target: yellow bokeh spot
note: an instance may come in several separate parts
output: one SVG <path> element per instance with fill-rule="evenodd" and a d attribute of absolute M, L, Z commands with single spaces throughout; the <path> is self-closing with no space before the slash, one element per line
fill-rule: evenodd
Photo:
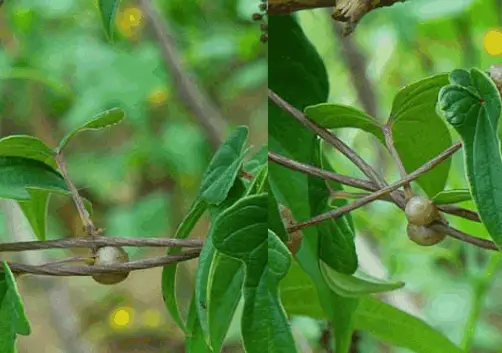
<path fill-rule="evenodd" d="M 486 51 L 489 55 L 501 55 L 502 53 L 502 31 L 500 30 L 490 30 L 485 34 L 484 41 L 484 47 Z"/>
<path fill-rule="evenodd" d="M 148 100 L 151 105 L 157 106 L 161 105 L 165 103 L 169 97 L 169 93 L 166 87 L 158 87 L 151 91 L 148 96 Z"/>
<path fill-rule="evenodd" d="M 134 27 L 139 25 L 140 24 L 143 17 L 143 15 L 140 9 L 135 7 L 131 7 L 125 9 L 122 14 L 122 18 L 129 22 L 130 26 Z"/>
<path fill-rule="evenodd" d="M 133 311 L 132 308 L 126 307 L 121 307 L 112 312 L 110 316 L 110 322 L 111 326 L 117 328 L 124 327 L 130 324 L 132 315 L 133 315 Z"/>
<path fill-rule="evenodd" d="M 154 328 L 159 326 L 161 323 L 161 316 L 158 311 L 150 310 L 146 310 L 142 315 L 142 321 L 144 325 L 150 327 Z"/>

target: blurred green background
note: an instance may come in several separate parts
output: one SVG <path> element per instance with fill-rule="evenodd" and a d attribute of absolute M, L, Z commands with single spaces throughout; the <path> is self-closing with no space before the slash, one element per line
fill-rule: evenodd
<path fill-rule="evenodd" d="M 431 75 L 459 68 L 477 67 L 486 70 L 493 64 L 502 63 L 502 56 L 491 56 L 484 50 L 484 37 L 488 30 L 502 30 L 502 0 L 464 0 L 460 1 L 410 0 L 389 7 L 376 10 L 365 16 L 351 36 L 344 38 L 340 37 L 341 27 L 331 20 L 329 9 L 299 12 L 298 17 L 307 35 L 317 48 L 326 65 L 330 82 L 330 94 L 328 102 L 354 106 L 371 114 L 381 121 L 385 121 L 390 113 L 393 98 L 401 87 Z M 420 247 L 407 239 L 405 214 L 389 203 L 380 201 L 353 212 L 358 239 L 356 243 L 361 266 L 365 271 L 378 277 L 386 277 L 406 282 L 406 288 L 384 297 L 388 302 L 422 318 L 458 344 L 465 340 L 468 325 L 476 324 L 471 352 L 502 352 L 502 272 L 487 274 L 483 272 L 489 257 L 488 251 L 476 249 L 449 238 L 437 246 L 429 248 Z M 393 160 L 369 134 L 351 129 L 340 129 L 336 133 L 391 181 L 398 181 L 399 174 Z M 293 324 L 299 340 L 304 340 L 313 352 L 323 352 L 323 327 L 307 318 L 295 318 Z M 359 352 L 410 352 L 383 344 L 363 332 L 358 332 Z M 447 189 L 466 188 L 462 152 L 454 156 Z M 338 172 L 361 178 L 365 176 L 338 152 L 332 152 L 331 161 Z M 483 226 L 458 218 L 447 216 L 452 226 L 476 236 L 488 237 Z M 470 319 L 475 308 L 480 309 L 479 321 Z M 489 285 L 484 292 L 482 275 L 488 279 Z M 461 206 L 473 209 L 473 205 L 466 201 Z M 452 130 L 453 140 L 458 141 L 458 135 Z"/>
<path fill-rule="evenodd" d="M 94 209 L 93 221 L 109 235 L 128 237 L 170 237 L 190 206 L 214 149 L 208 142 L 206 133 L 191 112 L 179 101 L 177 88 L 143 10 L 136 1 L 122 1 L 117 13 L 114 43 L 107 42 L 95 1 L 59 0 L 21 0 L 6 2 L 0 9 L 0 137 L 15 134 L 29 134 L 44 140 L 51 148 L 70 129 L 88 120 L 103 110 L 117 106 L 125 109 L 127 121 L 104 132 L 84 132 L 67 147 L 66 154 L 70 174 L 83 196 L 92 201 Z M 183 335 L 169 318 L 161 298 L 160 280 L 161 268 L 133 272 L 126 281 L 111 287 L 99 285 L 89 278 L 21 277 L 19 285 L 33 329 L 31 336 L 20 338 L 18 352 L 69 353 L 94 352 L 183 352 Z M 172 0 L 156 2 L 155 6 L 169 26 L 183 64 L 221 112 L 225 125 L 221 134 L 225 137 L 236 125 L 249 125 L 251 154 L 257 151 L 267 139 L 266 96 L 267 72 L 266 46 L 260 43 L 260 28 L 250 19 L 260 3 L 255 0 Z M 71 199 L 53 195 L 49 208 L 49 240 L 83 235 L 81 223 Z M 0 241 L 29 240 L 33 237 L 14 204 L 2 202 Z M 4 255 L 5 259 L 33 263 L 88 253 L 84 251 L 55 250 Z M 182 311 L 186 313 L 192 291 L 196 261 L 179 266 L 179 292 Z M 132 259 L 164 254 L 164 249 L 144 250 L 127 248 Z M 229 334 L 228 351 L 240 351 L 236 323 Z M 204 238 L 208 223 L 206 218 L 195 229 L 195 236 Z"/>

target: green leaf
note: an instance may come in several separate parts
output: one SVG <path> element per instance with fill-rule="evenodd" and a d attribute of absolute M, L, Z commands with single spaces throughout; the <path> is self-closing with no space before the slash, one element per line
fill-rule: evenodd
<path fill-rule="evenodd" d="M 248 135 L 248 128 L 245 126 L 239 126 L 234 131 L 219 148 L 212 159 L 204 174 L 199 193 L 198 198 L 210 204 L 217 205 L 224 201 L 235 180 L 237 177 L 245 156 L 244 145 Z"/>
<path fill-rule="evenodd" d="M 439 91 L 447 82 L 447 74 L 439 74 L 419 81 L 405 87 L 399 91 L 394 100 L 388 123 L 391 127 L 394 139 L 395 146 L 406 170 L 409 173 L 415 170 L 451 146 L 452 142 L 450 134 L 446 125 L 436 112 L 436 104 Z M 444 189 L 448 176 L 451 160 L 447 159 L 430 171 L 418 178 L 417 182 L 430 198 Z"/>
<path fill-rule="evenodd" d="M 432 199 L 434 203 L 439 205 L 442 204 L 453 204 L 467 201 L 471 201 L 472 199 L 469 189 L 454 189 L 452 190 L 448 190 L 442 191 L 435 195 Z"/>
<path fill-rule="evenodd" d="M 219 216 L 215 224 L 213 236 L 213 244 L 219 251 L 228 256 L 244 262 L 245 266 L 244 295 L 244 306 L 242 320 L 242 334 L 244 346 L 247 352 L 295 352 L 295 346 L 289 325 L 278 296 L 278 285 L 281 279 L 286 275 L 291 260 L 289 252 L 285 246 L 274 233 L 267 230 L 268 208 L 268 198 L 266 193 L 256 195 L 247 196 L 238 201 Z"/>
<path fill-rule="evenodd" d="M 321 271 L 329 286 L 334 292 L 343 297 L 357 297 L 363 295 L 390 291 L 404 287 L 404 282 L 390 282 L 372 277 L 358 269 L 353 275 L 349 275 L 337 272 L 321 261 L 320 264 Z"/>
<path fill-rule="evenodd" d="M 244 280 L 244 270 L 241 262 L 233 258 L 225 256 L 219 252 L 216 252 L 213 262 L 210 276 L 208 306 L 208 322 L 211 346 L 216 353 L 220 351 L 229 328 L 234 314 L 242 295 L 242 287 Z"/>
<path fill-rule="evenodd" d="M 22 211 L 29 222 L 34 232 L 38 239 L 42 241 L 46 239 L 46 224 L 47 208 L 49 200 L 50 193 L 44 190 L 32 189 L 28 189 L 31 199 L 27 201 L 17 201 Z"/>
<path fill-rule="evenodd" d="M 456 346 L 442 334 L 431 327 L 421 320 L 398 309 L 371 297 L 366 297 L 361 299 L 354 319 L 354 329 L 366 331 L 385 342 L 398 346 L 409 349 L 416 353 L 462 353 L 462 350 Z"/>
<path fill-rule="evenodd" d="M 56 150 L 58 152 L 62 150 L 73 136 L 82 131 L 87 130 L 100 130 L 107 127 L 120 123 L 123 119 L 125 114 L 123 110 L 119 108 L 113 108 L 100 113 L 91 120 L 87 122 L 81 126 L 75 129 L 70 132 L 60 141 L 59 145 Z"/>
<path fill-rule="evenodd" d="M 23 304 L 17 288 L 15 279 L 9 267 L 5 261 L 2 260 L 3 270 L 0 274 L 0 351 L 4 353 L 15 353 L 15 343 L 17 334 L 24 335 L 29 335 L 31 331 L 30 325 L 25 313 Z"/>
<path fill-rule="evenodd" d="M 502 206 L 502 162 L 500 154 L 500 141 L 497 130 L 501 111 L 501 100 L 496 87 L 490 78 L 480 70 L 473 68 L 468 72 L 464 70 L 456 70 L 451 73 L 450 78 L 451 84 L 442 89 L 439 96 L 440 108 L 447 120 L 455 129 L 462 138 L 466 172 L 473 200 L 477 207 L 481 219 L 491 237 L 499 247 L 502 246 L 502 216 L 499 211 Z"/>
<path fill-rule="evenodd" d="M 182 239 L 188 237 L 193 228 L 207 208 L 211 205 L 219 205 L 226 199 L 237 177 L 242 164 L 245 153 L 243 150 L 248 134 L 248 129 L 244 126 L 239 126 L 234 131 L 219 148 L 210 162 L 204 174 L 199 193 L 188 214 L 179 226 L 173 238 Z M 163 266 L 162 279 L 162 291 L 165 304 L 168 311 L 175 322 L 181 329 L 185 330 L 185 326 L 179 312 L 176 296 L 176 281 L 177 263 Z M 171 254 L 180 253 L 180 249 L 172 248 L 167 250 L 167 254 Z"/>
<path fill-rule="evenodd" d="M 243 275 L 241 262 L 224 256 L 215 250 L 212 239 L 214 230 L 214 222 L 222 212 L 233 204 L 244 194 L 245 190 L 243 183 L 238 178 L 225 201 L 218 206 L 214 206 L 209 209 L 212 221 L 211 227 L 198 260 L 198 266 L 195 279 L 195 304 L 203 336 L 209 346 L 218 351 L 228 330 L 233 315 L 240 298 Z"/>
<path fill-rule="evenodd" d="M 165 305 L 173 320 L 182 330 L 186 331 L 185 325 L 181 317 L 178 307 L 176 295 L 176 283 L 177 263 L 174 264 L 163 266 L 162 277 L 162 293 Z M 196 201 L 192 206 L 189 212 L 180 224 L 174 236 L 177 239 L 183 239 L 187 238 L 196 224 L 208 207 L 207 203 L 200 201 Z M 170 248 L 167 252 L 167 254 L 173 254 L 178 253 L 182 250 L 175 248 Z"/>
<path fill-rule="evenodd" d="M 187 328 L 190 333 L 186 336 L 185 343 L 186 353 L 209 353 L 213 352 L 204 339 L 204 334 L 203 334 L 200 320 L 198 318 L 195 303 L 195 299 L 196 298 L 192 297 L 187 319 Z"/>
<path fill-rule="evenodd" d="M 354 235 L 345 217 L 340 217 L 336 219 L 329 219 L 320 223 L 316 226 L 319 238 L 319 258 L 337 271 L 346 274 L 351 274 L 356 271 L 358 264 L 354 241 Z M 309 202 L 311 210 L 311 218 L 326 212 L 331 209 L 329 204 L 330 192 L 324 180 L 310 175 L 308 176 Z M 319 140 L 314 145 L 312 165 L 321 167 L 322 153 Z"/>
<path fill-rule="evenodd" d="M 356 128 L 367 132 L 375 136 L 385 145 L 385 139 L 383 134 L 382 127 L 374 118 L 364 112 L 352 107 L 343 105 L 327 103 L 322 103 L 311 106 L 308 106 L 304 111 L 307 116 L 312 120 L 316 122 L 321 126 L 327 129 L 348 128 Z"/>
<path fill-rule="evenodd" d="M 384 342 L 409 349 L 417 353 L 434 353 L 438 352 L 457 353 L 463 352 L 443 335 L 421 320 L 396 308 L 368 296 L 361 296 L 351 325 L 354 329 L 368 332 Z M 280 289 L 282 302 L 288 314 L 309 316 L 320 319 L 324 319 L 328 317 L 322 309 L 316 293 L 316 288 L 313 282 L 297 263 L 293 262 L 287 275 L 281 282 Z"/>
<path fill-rule="evenodd" d="M 20 200 L 30 200 L 31 198 L 28 189 L 39 189 L 58 192 L 68 192 L 65 181 L 59 173 L 48 165 L 37 160 L 19 157 L 0 157 L 0 198 Z"/>
<path fill-rule="evenodd" d="M 55 160 L 55 152 L 50 149 L 43 141 L 35 137 L 27 135 L 12 135 L 0 139 L 0 156 L 11 157 L 20 157 L 37 160 L 46 164 L 55 169 L 57 168 L 57 164 Z"/>
<path fill-rule="evenodd" d="M 308 316 L 321 319 L 326 318 L 326 314 L 321 306 L 315 284 L 312 280 L 302 268 L 296 259 L 292 263 L 286 276 L 280 283 L 280 292 L 281 300 L 286 311 L 289 315 Z"/>
<path fill-rule="evenodd" d="M 289 15 L 269 17 L 269 31 L 275 34 L 269 38 L 269 88 L 278 94 L 296 108 L 302 111 L 308 106 L 326 102 L 329 91 L 327 73 L 323 62 L 314 47 L 306 37 L 293 16 Z M 323 278 L 318 265 L 318 238 L 316 226 L 302 230 L 303 238 L 302 245 L 295 257 L 315 283 L 323 309 L 327 312 L 334 328 L 337 352 L 345 352 L 350 344 L 352 331 L 350 324 L 350 317 L 357 300 L 339 297 L 330 290 Z M 312 145 L 314 134 L 312 133 L 269 100 L 269 125 L 269 150 L 305 163 L 310 163 L 312 158 Z M 307 176 L 274 164 L 269 163 L 269 182 L 279 203 L 288 207 L 292 212 L 295 219 L 300 220 L 308 219 L 311 213 L 308 201 Z"/>
<path fill-rule="evenodd" d="M 109 40 L 113 39 L 115 14 L 120 4 L 120 0 L 98 0 L 98 4 L 102 20 L 106 35 Z"/>

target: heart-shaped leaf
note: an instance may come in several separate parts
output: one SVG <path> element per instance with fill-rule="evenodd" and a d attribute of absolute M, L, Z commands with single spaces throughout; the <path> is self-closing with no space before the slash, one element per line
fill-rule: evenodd
<path fill-rule="evenodd" d="M 31 331 L 30 325 L 25 313 L 23 304 L 17 288 L 15 279 L 9 267 L 6 262 L 2 262 L 2 270 L 0 273 L 0 351 L 6 353 L 15 353 L 16 351 L 15 344 L 17 335 L 29 335 Z"/>
<path fill-rule="evenodd" d="M 450 84 L 441 89 L 439 96 L 439 106 L 445 117 L 462 138 L 466 172 L 472 198 L 478 209 L 479 215 L 491 237 L 499 247 L 502 246 L 502 215 L 500 211 L 502 207 L 502 162 L 500 152 L 500 141 L 497 130 L 501 111 L 501 99 L 496 87 L 490 78 L 480 70 L 474 68 L 469 71 L 461 70 L 455 70 L 450 75 Z"/>
<path fill-rule="evenodd" d="M 447 82 L 447 74 L 440 74 L 421 80 L 403 88 L 399 91 L 394 100 L 390 116 L 388 120 L 393 136 L 395 146 L 406 170 L 409 174 L 451 146 L 452 140 L 446 124 L 436 112 L 436 104 L 439 91 Z M 444 189 L 452 160 L 448 159 L 420 177 L 416 181 L 431 198 Z"/>
<path fill-rule="evenodd" d="M 244 197 L 222 213 L 216 222 L 213 237 L 214 246 L 220 251 L 226 255 L 239 260 L 245 264 L 244 296 L 244 306 L 242 320 L 242 336 L 245 349 L 249 352 L 262 352 L 266 351 L 287 352 L 294 352 L 296 349 L 289 325 L 278 296 L 278 286 L 280 281 L 287 273 L 291 260 L 289 252 L 286 247 L 274 233 L 267 230 L 268 208 L 268 197 L 266 193 Z"/>

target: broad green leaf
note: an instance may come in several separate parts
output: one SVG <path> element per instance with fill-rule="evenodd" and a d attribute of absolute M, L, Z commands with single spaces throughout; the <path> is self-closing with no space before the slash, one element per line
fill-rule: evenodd
<path fill-rule="evenodd" d="M 241 296 L 241 290 L 243 274 L 240 262 L 234 259 L 225 257 L 214 248 L 212 238 L 215 221 L 221 213 L 239 199 L 245 192 L 243 182 L 237 179 L 226 200 L 220 205 L 210 207 L 211 227 L 204 243 L 203 248 L 199 257 L 195 280 L 195 305 L 203 336 L 209 346 L 218 351 L 224 338 L 237 305 Z M 235 286 L 228 285 L 237 281 Z"/>
<path fill-rule="evenodd" d="M 87 130 L 100 130 L 110 126 L 115 125 L 119 123 L 123 120 L 124 116 L 124 111 L 119 108 L 113 108 L 100 113 L 91 120 L 87 122 L 81 126 L 75 129 L 70 132 L 60 141 L 59 145 L 56 150 L 58 152 L 62 150 L 73 136 L 82 131 Z"/>
<path fill-rule="evenodd" d="M 367 132 L 376 136 L 385 145 L 385 139 L 383 134 L 382 127 L 374 118 L 364 112 L 352 107 L 343 105 L 327 103 L 322 103 L 307 107 L 304 111 L 307 116 L 321 126 L 327 129 L 348 128 L 356 128 Z"/>
<path fill-rule="evenodd" d="M 441 89 L 439 96 L 440 108 L 448 122 L 453 126 L 462 139 L 466 172 L 473 201 L 476 205 L 481 219 L 491 237 L 499 247 L 502 246 L 502 215 L 500 211 L 502 207 L 502 162 L 500 154 L 500 141 L 497 130 L 501 111 L 501 100 L 496 87 L 489 77 L 480 70 L 474 68 L 469 71 L 461 70 L 455 70 L 450 75 L 450 84 Z"/>
<path fill-rule="evenodd" d="M 320 223 L 316 226 L 319 238 L 319 259 L 337 271 L 346 274 L 351 274 L 355 272 L 358 265 L 354 242 L 354 235 L 345 217 L 340 217 L 336 219 L 329 219 Z M 324 180 L 313 176 L 309 175 L 308 179 L 309 197 L 309 201 L 311 212 L 311 218 L 326 212 L 331 209 L 329 202 L 330 192 Z M 321 167 L 322 153 L 319 140 L 314 144 L 312 165 Z"/>
<path fill-rule="evenodd" d="M 208 320 L 211 346 L 216 353 L 220 351 L 229 328 L 234 314 L 242 295 L 242 288 L 244 280 L 244 269 L 241 262 L 233 258 L 224 255 L 217 251 L 213 262 L 210 275 L 208 306 Z"/>
<path fill-rule="evenodd" d="M 443 204 L 453 204 L 467 201 L 471 201 L 472 199 L 469 189 L 454 189 L 452 190 L 447 190 L 440 192 L 433 197 L 433 202 L 438 205 Z"/>
<path fill-rule="evenodd" d="M 120 4 L 120 0 L 98 0 L 98 5 L 102 20 L 106 35 L 109 40 L 113 39 L 115 14 Z"/>
<path fill-rule="evenodd" d="M 57 164 L 55 160 L 55 152 L 50 149 L 43 141 L 35 137 L 27 135 L 12 135 L 0 139 L 0 156 L 13 157 L 20 157 L 34 159 L 44 163 L 55 169 L 57 168 Z"/>
<path fill-rule="evenodd" d="M 315 284 L 312 280 L 302 268 L 296 260 L 292 262 L 292 263 L 286 276 L 280 283 L 280 292 L 281 300 L 286 311 L 290 315 L 308 316 L 315 318 L 327 318 L 326 314 L 321 306 Z"/>
<path fill-rule="evenodd" d="M 404 282 L 390 282 L 372 277 L 358 269 L 353 275 L 344 274 L 334 270 L 328 265 L 321 261 L 320 264 L 321 271 L 329 286 L 334 292 L 343 297 L 357 297 L 363 295 L 390 291 L 404 287 Z"/>
<path fill-rule="evenodd" d="M 212 159 L 204 174 L 199 193 L 198 198 L 210 204 L 217 205 L 224 201 L 238 174 L 243 162 L 245 156 L 244 145 L 246 141 L 249 129 L 245 126 L 239 126 L 234 131 L 218 149 Z"/>
<path fill-rule="evenodd" d="M 30 195 L 28 189 L 35 188 L 49 191 L 62 192 L 67 192 L 67 187 L 65 182 L 61 175 L 55 170 L 46 164 L 36 160 L 19 157 L 0 157 L 0 198 L 20 200 L 30 200 Z"/>
<path fill-rule="evenodd" d="M 302 111 L 308 106 L 326 102 L 329 91 L 327 73 L 323 62 L 313 46 L 307 38 L 293 16 L 289 15 L 269 17 L 269 31 L 275 35 L 269 37 L 269 88 L 278 94 L 296 108 Z M 303 229 L 303 239 L 301 248 L 295 257 L 314 282 L 323 308 L 329 315 L 336 337 L 337 351 L 344 352 L 351 342 L 350 313 L 356 300 L 342 298 L 333 293 L 328 287 L 323 278 L 318 265 L 318 239 L 316 226 Z M 312 156 L 312 145 L 314 134 L 275 105 L 269 100 L 269 149 L 275 152 L 302 162 L 310 163 Z M 311 213 L 308 199 L 307 178 L 304 174 L 292 171 L 270 162 L 269 167 L 269 182 L 279 203 L 288 207 L 296 220 L 304 220 L 309 218 Z"/>
<path fill-rule="evenodd" d="M 354 327 L 355 329 L 369 332 L 377 338 L 387 343 L 409 349 L 416 353 L 462 353 L 463 351 L 455 345 L 442 334 L 421 320 L 396 308 L 371 297 L 366 297 L 361 299 L 354 319 Z"/>
<path fill-rule="evenodd" d="M 181 329 L 185 331 L 185 325 L 181 317 L 178 307 L 176 295 L 176 282 L 177 264 L 163 266 L 162 277 L 162 292 L 165 305 L 173 320 Z M 173 238 L 182 239 L 187 238 L 198 221 L 206 210 L 208 206 L 204 201 L 196 201 L 192 206 L 189 212 L 180 224 Z M 166 252 L 170 254 L 178 253 L 182 250 L 175 248 L 171 248 Z"/>
<path fill-rule="evenodd" d="M 16 351 L 15 347 L 16 337 L 18 334 L 23 335 L 29 335 L 31 331 L 30 325 L 25 313 L 23 303 L 18 291 L 15 279 L 7 263 L 3 261 L 2 264 L 3 269 L 0 273 L 0 351 L 3 353 L 13 353 Z"/>
<path fill-rule="evenodd" d="M 211 205 L 218 205 L 225 200 L 237 177 L 242 164 L 245 153 L 243 150 L 248 134 L 248 129 L 244 126 L 239 126 L 234 131 L 218 149 L 209 164 L 204 174 L 199 193 L 188 214 L 179 226 L 173 238 L 183 239 L 188 237 L 193 228 L 207 208 Z M 162 278 L 162 289 L 164 301 L 167 309 L 176 323 L 180 328 L 184 329 L 184 324 L 179 312 L 175 291 L 176 281 L 177 264 L 172 264 L 163 267 Z M 171 254 L 180 253 L 180 249 L 172 248 L 167 251 L 167 254 Z"/>
<path fill-rule="evenodd" d="M 410 173 L 451 146 L 452 142 L 450 134 L 445 123 L 436 112 L 436 104 L 439 91 L 447 82 L 447 74 L 439 74 L 419 81 L 405 87 L 399 91 L 394 100 L 388 123 L 391 127 L 394 139 L 395 146 L 407 172 Z M 448 159 L 430 171 L 418 178 L 417 182 L 430 198 L 444 189 L 452 160 Z"/>
<path fill-rule="evenodd" d="M 242 334 L 244 346 L 247 352 L 295 352 L 295 347 L 289 325 L 278 296 L 278 285 L 281 279 L 286 275 L 291 260 L 289 252 L 285 246 L 275 234 L 267 230 L 268 208 L 268 198 L 266 193 L 244 197 L 222 213 L 216 221 L 213 236 L 213 245 L 225 255 L 242 261 L 245 265 L 244 296 L 244 306 L 242 320 Z"/>

